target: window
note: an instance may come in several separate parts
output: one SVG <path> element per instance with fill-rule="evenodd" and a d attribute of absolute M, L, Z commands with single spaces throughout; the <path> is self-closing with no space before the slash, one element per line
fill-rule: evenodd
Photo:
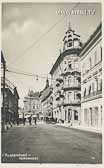
<path fill-rule="evenodd" d="M 67 114 L 67 111 L 65 109 L 65 121 L 67 117 L 66 118 Z"/>
<path fill-rule="evenodd" d="M 100 47 L 101 51 L 101 61 L 102 59 L 102 47 Z"/>
<path fill-rule="evenodd" d="M 72 64 L 68 64 L 69 69 L 72 69 Z"/>
<path fill-rule="evenodd" d="M 35 109 L 35 105 L 33 105 L 33 109 Z"/>
<path fill-rule="evenodd" d="M 94 92 L 94 83 L 92 83 L 92 92 Z"/>
<path fill-rule="evenodd" d="M 74 68 L 78 69 L 79 68 L 78 61 L 75 61 L 74 64 Z"/>
<path fill-rule="evenodd" d="M 67 47 L 71 47 L 72 46 L 72 42 L 71 42 L 67 44 Z"/>
<path fill-rule="evenodd" d="M 63 62 L 66 64 L 66 61 Z"/>
<path fill-rule="evenodd" d="M 74 120 L 78 120 L 78 111 L 75 110 L 74 113 Z"/>
<path fill-rule="evenodd" d="M 86 95 L 86 89 L 85 87 L 84 94 L 84 98 Z"/>
<path fill-rule="evenodd" d="M 102 91 L 102 80 L 100 80 L 99 85 L 99 90 Z"/>
<path fill-rule="evenodd" d="M 73 37 L 70 35 L 68 35 L 68 37 Z"/>
<path fill-rule="evenodd" d="M 97 63 L 97 52 L 96 50 L 94 54 L 95 60 L 95 66 Z"/>
<path fill-rule="evenodd" d="M 74 40 L 74 47 L 78 47 L 79 45 L 79 41 L 78 40 Z"/>
<path fill-rule="evenodd" d="M 91 93 L 91 84 L 89 87 L 89 96 Z"/>
<path fill-rule="evenodd" d="M 65 71 L 68 69 L 64 68 L 64 72 Z"/>
<path fill-rule="evenodd" d="M 72 116 L 71 115 L 71 109 L 68 109 L 68 120 L 70 121 Z"/>
<path fill-rule="evenodd" d="M 90 70 L 92 67 L 91 56 L 89 59 L 90 65 Z"/>

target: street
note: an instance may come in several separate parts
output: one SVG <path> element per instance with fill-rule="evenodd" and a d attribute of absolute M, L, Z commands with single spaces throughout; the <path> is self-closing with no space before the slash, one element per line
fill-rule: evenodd
<path fill-rule="evenodd" d="M 102 162 L 101 155 L 102 157 L 101 145 L 101 141 L 102 139 L 101 134 L 93 133 L 85 131 L 78 130 L 70 128 L 66 128 L 62 127 L 52 124 L 40 124 L 36 125 L 29 126 L 29 125 L 24 126 L 22 125 L 18 126 L 14 126 L 2 135 L 2 162 L 5 163 L 87 163 L 91 164 L 100 163 Z"/>

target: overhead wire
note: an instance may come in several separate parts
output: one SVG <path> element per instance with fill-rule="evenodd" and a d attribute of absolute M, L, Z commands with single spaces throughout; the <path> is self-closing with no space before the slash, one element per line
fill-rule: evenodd
<path fill-rule="evenodd" d="M 35 77 L 38 78 L 36 77 L 40 78 L 47 79 L 47 78 L 51 80 L 57 80 L 55 79 L 44 76 L 42 76 L 35 74 L 33 74 L 25 72 L 13 70 L 6 69 L 7 72 L 14 73 L 20 75 L 22 75 L 31 77 Z"/>

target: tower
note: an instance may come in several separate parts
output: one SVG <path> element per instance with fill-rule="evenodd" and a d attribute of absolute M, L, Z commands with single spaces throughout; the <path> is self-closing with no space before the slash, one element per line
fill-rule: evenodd
<path fill-rule="evenodd" d="M 63 91 L 64 95 L 63 102 L 63 113 L 62 117 L 65 122 L 67 122 L 71 121 L 71 123 L 79 123 L 80 121 L 80 117 L 81 95 L 80 91 L 81 89 L 81 79 L 79 59 L 79 55 L 81 48 L 82 44 L 80 40 L 80 36 L 77 34 L 75 32 L 71 27 L 71 24 L 69 23 L 68 29 L 65 34 L 63 41 L 63 54 L 62 52 L 63 58 L 63 73 L 60 75 L 63 76 Z"/>

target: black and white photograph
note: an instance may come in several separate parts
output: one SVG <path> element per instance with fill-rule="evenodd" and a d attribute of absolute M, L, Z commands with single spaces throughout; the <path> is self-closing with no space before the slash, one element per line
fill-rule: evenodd
<path fill-rule="evenodd" d="M 102 164 L 102 128 L 103 122 L 102 83 L 102 57 L 103 53 L 102 44 L 102 2 L 72 2 L 60 2 L 56 3 L 40 2 L 2 2 L 1 5 L 1 84 L 1 163 L 24 163 L 43 164 L 94 164 Z"/>

